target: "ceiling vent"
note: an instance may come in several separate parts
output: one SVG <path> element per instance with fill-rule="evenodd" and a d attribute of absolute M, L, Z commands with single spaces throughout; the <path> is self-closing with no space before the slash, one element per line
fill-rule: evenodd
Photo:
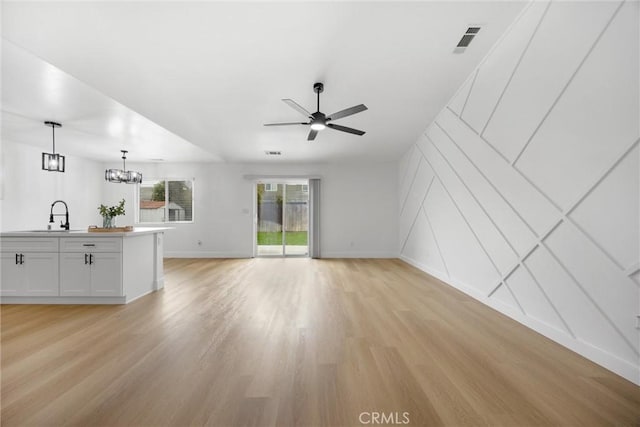
<path fill-rule="evenodd" d="M 479 27 L 469 27 L 466 32 L 462 37 L 454 50 L 454 53 L 460 53 L 464 52 L 471 42 L 476 35 L 477 35 L 481 28 Z"/>
<path fill-rule="evenodd" d="M 282 154 L 281 151 L 265 151 L 265 154 L 268 156 L 280 156 Z"/>

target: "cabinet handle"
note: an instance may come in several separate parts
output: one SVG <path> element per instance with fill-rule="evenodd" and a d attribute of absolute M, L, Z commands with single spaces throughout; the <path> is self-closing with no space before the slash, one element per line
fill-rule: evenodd
<path fill-rule="evenodd" d="M 88 254 L 85 253 L 84 256 L 84 261 L 85 265 L 88 264 Z"/>
<path fill-rule="evenodd" d="M 89 264 L 93 264 L 93 254 L 90 254 L 89 257 Z"/>
<path fill-rule="evenodd" d="M 82 245 L 85 247 L 95 247 L 95 244 L 90 244 L 86 243 Z"/>
<path fill-rule="evenodd" d="M 24 264 L 24 254 L 20 254 L 20 264 Z"/>
<path fill-rule="evenodd" d="M 19 263 L 19 254 L 16 253 L 15 256 L 15 264 L 18 265 Z"/>

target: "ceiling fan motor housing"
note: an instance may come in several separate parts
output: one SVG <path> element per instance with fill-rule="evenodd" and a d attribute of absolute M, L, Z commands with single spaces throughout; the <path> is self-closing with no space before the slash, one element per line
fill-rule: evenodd
<path fill-rule="evenodd" d="M 324 87 L 323 83 L 317 82 L 313 84 L 313 89 L 315 93 L 322 93 L 324 89 Z"/>
<path fill-rule="evenodd" d="M 315 130 L 321 130 L 325 128 L 328 120 L 324 114 L 320 112 L 317 112 L 312 114 L 312 119 L 310 123 L 311 124 L 311 128 Z"/>

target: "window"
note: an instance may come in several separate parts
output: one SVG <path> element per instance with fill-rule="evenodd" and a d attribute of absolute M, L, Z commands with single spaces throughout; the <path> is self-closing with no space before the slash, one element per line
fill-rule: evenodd
<path fill-rule="evenodd" d="M 138 187 L 138 201 L 136 212 L 136 223 L 162 223 L 185 222 L 193 222 L 194 214 L 193 187 L 194 180 L 186 180 L 153 179 L 144 181 Z"/>
<path fill-rule="evenodd" d="M 302 185 L 302 192 L 304 193 L 308 193 L 309 189 L 309 186 L 307 184 L 303 184 L 305 185 Z"/>
<path fill-rule="evenodd" d="M 279 185 L 271 183 L 266 183 L 265 185 L 264 183 L 265 189 L 265 191 L 277 191 Z"/>

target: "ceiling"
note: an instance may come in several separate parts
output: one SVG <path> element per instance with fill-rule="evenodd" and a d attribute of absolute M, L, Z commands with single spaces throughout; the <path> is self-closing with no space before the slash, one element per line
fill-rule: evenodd
<path fill-rule="evenodd" d="M 158 157 L 174 161 L 297 162 L 383 161 L 397 159 L 418 137 L 522 9 L 525 2 L 154 2 L 4 2 L 2 14 L 2 85 L 3 137 L 31 144 L 50 144 L 50 129 L 41 124 L 45 119 L 63 122 L 57 143 L 71 154 L 100 159 L 122 148 L 128 148 L 133 161 L 149 161 Z M 327 114 L 364 102 L 370 110 L 335 122 L 367 131 L 362 137 L 326 129 L 312 142 L 306 141 L 308 126 L 263 127 L 268 122 L 305 120 L 280 100 L 287 97 L 315 112 L 315 96 L 311 87 L 316 80 L 325 83 L 320 109 Z M 468 26 L 483 26 L 478 36 L 464 54 L 453 54 L 454 47 Z M 267 157 L 264 150 L 283 151 L 279 158 Z"/>
<path fill-rule="evenodd" d="M 56 150 L 64 154 L 76 155 L 93 159 L 107 161 L 113 160 L 119 165 L 121 155 L 120 150 L 125 149 L 129 151 L 128 158 L 135 161 L 158 161 L 158 159 L 178 161 L 218 161 L 214 155 L 176 135 L 55 67 L 7 41 L 2 40 L 2 139 L 30 144 L 51 152 L 52 144 L 52 129 L 44 125 L 44 120 L 60 122 L 63 127 L 56 129 Z"/>

